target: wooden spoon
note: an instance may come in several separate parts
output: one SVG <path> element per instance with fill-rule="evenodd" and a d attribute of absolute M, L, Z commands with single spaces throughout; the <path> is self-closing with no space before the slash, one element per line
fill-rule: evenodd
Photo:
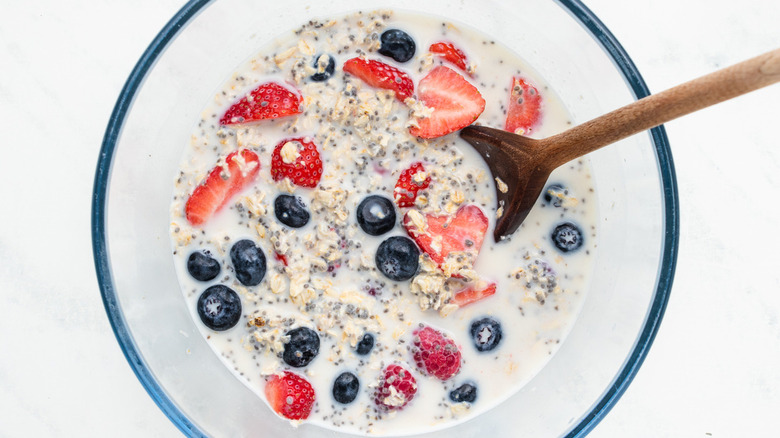
<path fill-rule="evenodd" d="M 690 113 L 780 81 L 780 48 L 677 86 L 657 94 L 645 97 L 628 105 L 551 137 L 537 140 L 500 130 L 482 126 L 469 126 L 460 131 L 460 136 L 472 145 L 484 158 L 495 178 L 501 179 L 506 185 L 496 184 L 499 207 L 503 207 L 503 213 L 497 219 L 494 235 L 496 243 L 512 234 L 527 216 L 541 193 L 551 172 L 561 165 L 600 148 Z"/>

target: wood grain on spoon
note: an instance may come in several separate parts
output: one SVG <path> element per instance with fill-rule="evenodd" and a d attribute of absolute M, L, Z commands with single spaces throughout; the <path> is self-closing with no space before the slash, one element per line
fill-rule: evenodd
<path fill-rule="evenodd" d="M 497 197 L 502 214 L 497 218 L 494 237 L 497 242 L 510 235 L 518 228 L 530 211 L 544 188 L 551 172 L 561 165 L 600 148 L 690 113 L 780 81 L 780 48 L 770 52 L 693 80 L 654 95 L 647 96 L 628 105 L 551 137 L 535 140 L 501 130 L 480 126 L 470 126 L 463 129 L 459 135 L 473 145 L 486 161 L 494 177 L 499 178 L 508 186 L 508 190 L 502 191 L 497 187 Z"/>

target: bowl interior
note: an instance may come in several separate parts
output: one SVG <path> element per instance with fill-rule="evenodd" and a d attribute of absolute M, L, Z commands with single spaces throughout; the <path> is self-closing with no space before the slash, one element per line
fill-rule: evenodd
<path fill-rule="evenodd" d="M 305 425 L 295 429 L 279 419 L 223 365 L 200 335 L 180 291 L 173 264 L 168 228 L 170 196 L 184 146 L 205 102 L 240 63 L 271 39 L 300 24 L 305 16 L 326 17 L 357 10 L 380 9 L 388 4 L 378 1 L 311 2 L 295 0 L 278 3 L 224 0 L 188 4 L 154 43 L 121 96 L 119 110 L 112 122 L 107 137 L 96 180 L 95 229 L 96 261 L 108 312 L 129 361 L 150 393 L 178 426 L 191 435 L 246 436 L 262 431 L 271 436 L 341 436 L 336 432 Z M 594 425 L 629 382 L 645 354 L 662 314 L 673 270 L 676 239 L 676 190 L 663 131 L 638 135 L 590 155 L 599 196 L 599 247 L 590 291 L 577 322 L 559 350 L 542 371 L 518 393 L 494 409 L 459 426 L 459 437 L 522 431 L 525 436 L 556 436 L 582 433 Z M 464 2 L 403 0 L 394 2 L 396 8 L 438 15 L 467 24 L 511 47 L 543 76 L 563 101 L 576 124 L 633 101 L 643 87 L 640 77 L 626 74 L 631 62 L 620 58 L 620 48 L 607 52 L 601 44 L 613 44 L 608 33 L 585 25 L 588 12 L 580 4 L 527 0 L 520 4 L 494 1 Z M 424 436 L 449 436 L 451 432 L 443 429 Z M 185 24 L 178 32 L 175 23 Z"/>

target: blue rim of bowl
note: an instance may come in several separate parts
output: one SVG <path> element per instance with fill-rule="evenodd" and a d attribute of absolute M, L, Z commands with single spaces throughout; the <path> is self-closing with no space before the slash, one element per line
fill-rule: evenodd
<path fill-rule="evenodd" d="M 191 0 L 164 26 L 140 58 L 123 87 L 110 117 L 98 160 L 93 190 L 91 223 L 94 259 L 99 286 L 106 311 L 116 337 L 132 369 L 150 396 L 170 420 L 187 436 L 208 436 L 191 422 L 162 389 L 138 351 L 118 304 L 111 273 L 105 231 L 105 215 L 110 172 L 116 145 L 130 107 L 147 74 L 163 51 L 185 25 L 213 0 Z M 571 438 L 585 436 L 604 418 L 626 390 L 643 362 L 656 335 L 670 295 L 677 259 L 679 235 L 679 213 L 677 184 L 670 147 L 664 128 L 660 126 L 650 131 L 655 148 L 661 177 L 665 209 L 664 213 L 665 231 L 663 251 L 654 297 L 642 330 L 631 353 L 616 377 L 597 402 L 564 436 Z M 651 94 L 634 64 L 618 41 L 597 17 L 578 0 L 556 0 L 565 9 L 589 31 L 611 58 L 638 99 Z"/>

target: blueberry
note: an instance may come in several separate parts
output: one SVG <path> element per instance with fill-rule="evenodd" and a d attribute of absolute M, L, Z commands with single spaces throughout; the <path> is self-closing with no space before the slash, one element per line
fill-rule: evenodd
<path fill-rule="evenodd" d="M 375 342 L 374 336 L 366 332 L 358 343 L 356 349 L 356 353 L 360 355 L 365 355 L 369 354 L 373 347 Z"/>
<path fill-rule="evenodd" d="M 266 258 L 261 249 L 256 246 L 251 240 L 245 239 L 237 242 L 233 245 L 230 251 L 230 255 L 237 279 L 245 286 L 254 286 L 259 284 L 262 280 L 266 272 Z"/>
<path fill-rule="evenodd" d="M 462 402 L 467 402 L 472 403 L 476 400 L 477 396 L 477 387 L 469 383 L 465 383 L 460 386 L 454 390 L 449 393 L 450 400 L 457 403 Z"/>
<path fill-rule="evenodd" d="M 552 240 L 554 244 L 560 251 L 565 253 L 576 250 L 582 246 L 583 242 L 583 236 L 581 230 L 575 225 L 569 222 L 565 222 L 556 226 L 551 235 Z"/>
<path fill-rule="evenodd" d="M 328 79 L 334 74 L 335 68 L 335 60 L 332 56 L 324 54 L 315 55 L 312 65 L 316 72 L 310 76 L 311 80 L 318 82 L 326 81 Z"/>
<path fill-rule="evenodd" d="M 390 199 L 376 195 L 371 195 L 362 200 L 357 209 L 357 221 L 361 228 L 368 234 L 374 236 L 379 236 L 391 230 L 395 225 L 396 219 L 396 215 L 393 203 Z"/>
<path fill-rule="evenodd" d="M 471 325 L 470 333 L 476 349 L 481 352 L 490 351 L 496 348 L 502 339 L 502 329 L 500 323 L 494 319 L 489 317 L 486 317 L 473 322 Z"/>
<path fill-rule="evenodd" d="M 215 285 L 206 289 L 200 296 L 197 303 L 197 312 L 202 322 L 211 329 L 217 331 L 223 331 L 234 327 L 238 322 L 241 316 L 242 308 L 240 298 L 236 292 L 229 288 L 223 285 Z"/>
<path fill-rule="evenodd" d="M 554 206 L 555 207 L 562 207 L 562 200 L 559 195 L 568 195 L 568 190 L 561 185 L 556 183 L 557 184 L 552 184 L 547 187 L 544 192 L 543 198 L 546 203 Z"/>
<path fill-rule="evenodd" d="M 220 264 L 217 260 L 214 259 L 208 251 L 196 251 L 189 255 L 187 263 L 187 269 L 190 275 L 197 280 L 202 281 L 209 281 L 217 277 L 221 269 Z"/>
<path fill-rule="evenodd" d="M 332 390 L 332 393 L 335 400 L 340 403 L 345 404 L 351 403 L 357 397 L 360 385 L 359 381 L 356 375 L 350 372 L 343 372 L 335 379 Z"/>
<path fill-rule="evenodd" d="M 380 54 L 387 56 L 399 62 L 405 62 L 411 59 L 415 55 L 416 46 L 414 41 L 411 36 L 402 30 L 394 29 L 389 29 L 382 33 L 380 38 L 381 46 L 379 50 Z"/>
<path fill-rule="evenodd" d="M 418 270 L 419 258 L 419 251 L 415 244 L 411 239 L 401 236 L 394 236 L 387 239 L 380 244 L 375 256 L 375 260 L 378 270 L 388 278 L 392 280 L 401 281 L 407 280 L 414 276 Z"/>
<path fill-rule="evenodd" d="M 287 195 L 278 195 L 274 202 L 274 208 L 277 219 L 283 224 L 293 228 L 300 228 L 307 224 L 310 218 L 310 214 L 306 206 L 301 198 L 297 196 Z"/>
<path fill-rule="evenodd" d="M 284 362 L 293 367 L 303 367 L 307 365 L 318 355 L 320 346 L 320 339 L 316 332 L 306 327 L 300 327 L 289 331 L 284 335 L 289 336 L 289 341 L 284 346 L 283 358 Z"/>

